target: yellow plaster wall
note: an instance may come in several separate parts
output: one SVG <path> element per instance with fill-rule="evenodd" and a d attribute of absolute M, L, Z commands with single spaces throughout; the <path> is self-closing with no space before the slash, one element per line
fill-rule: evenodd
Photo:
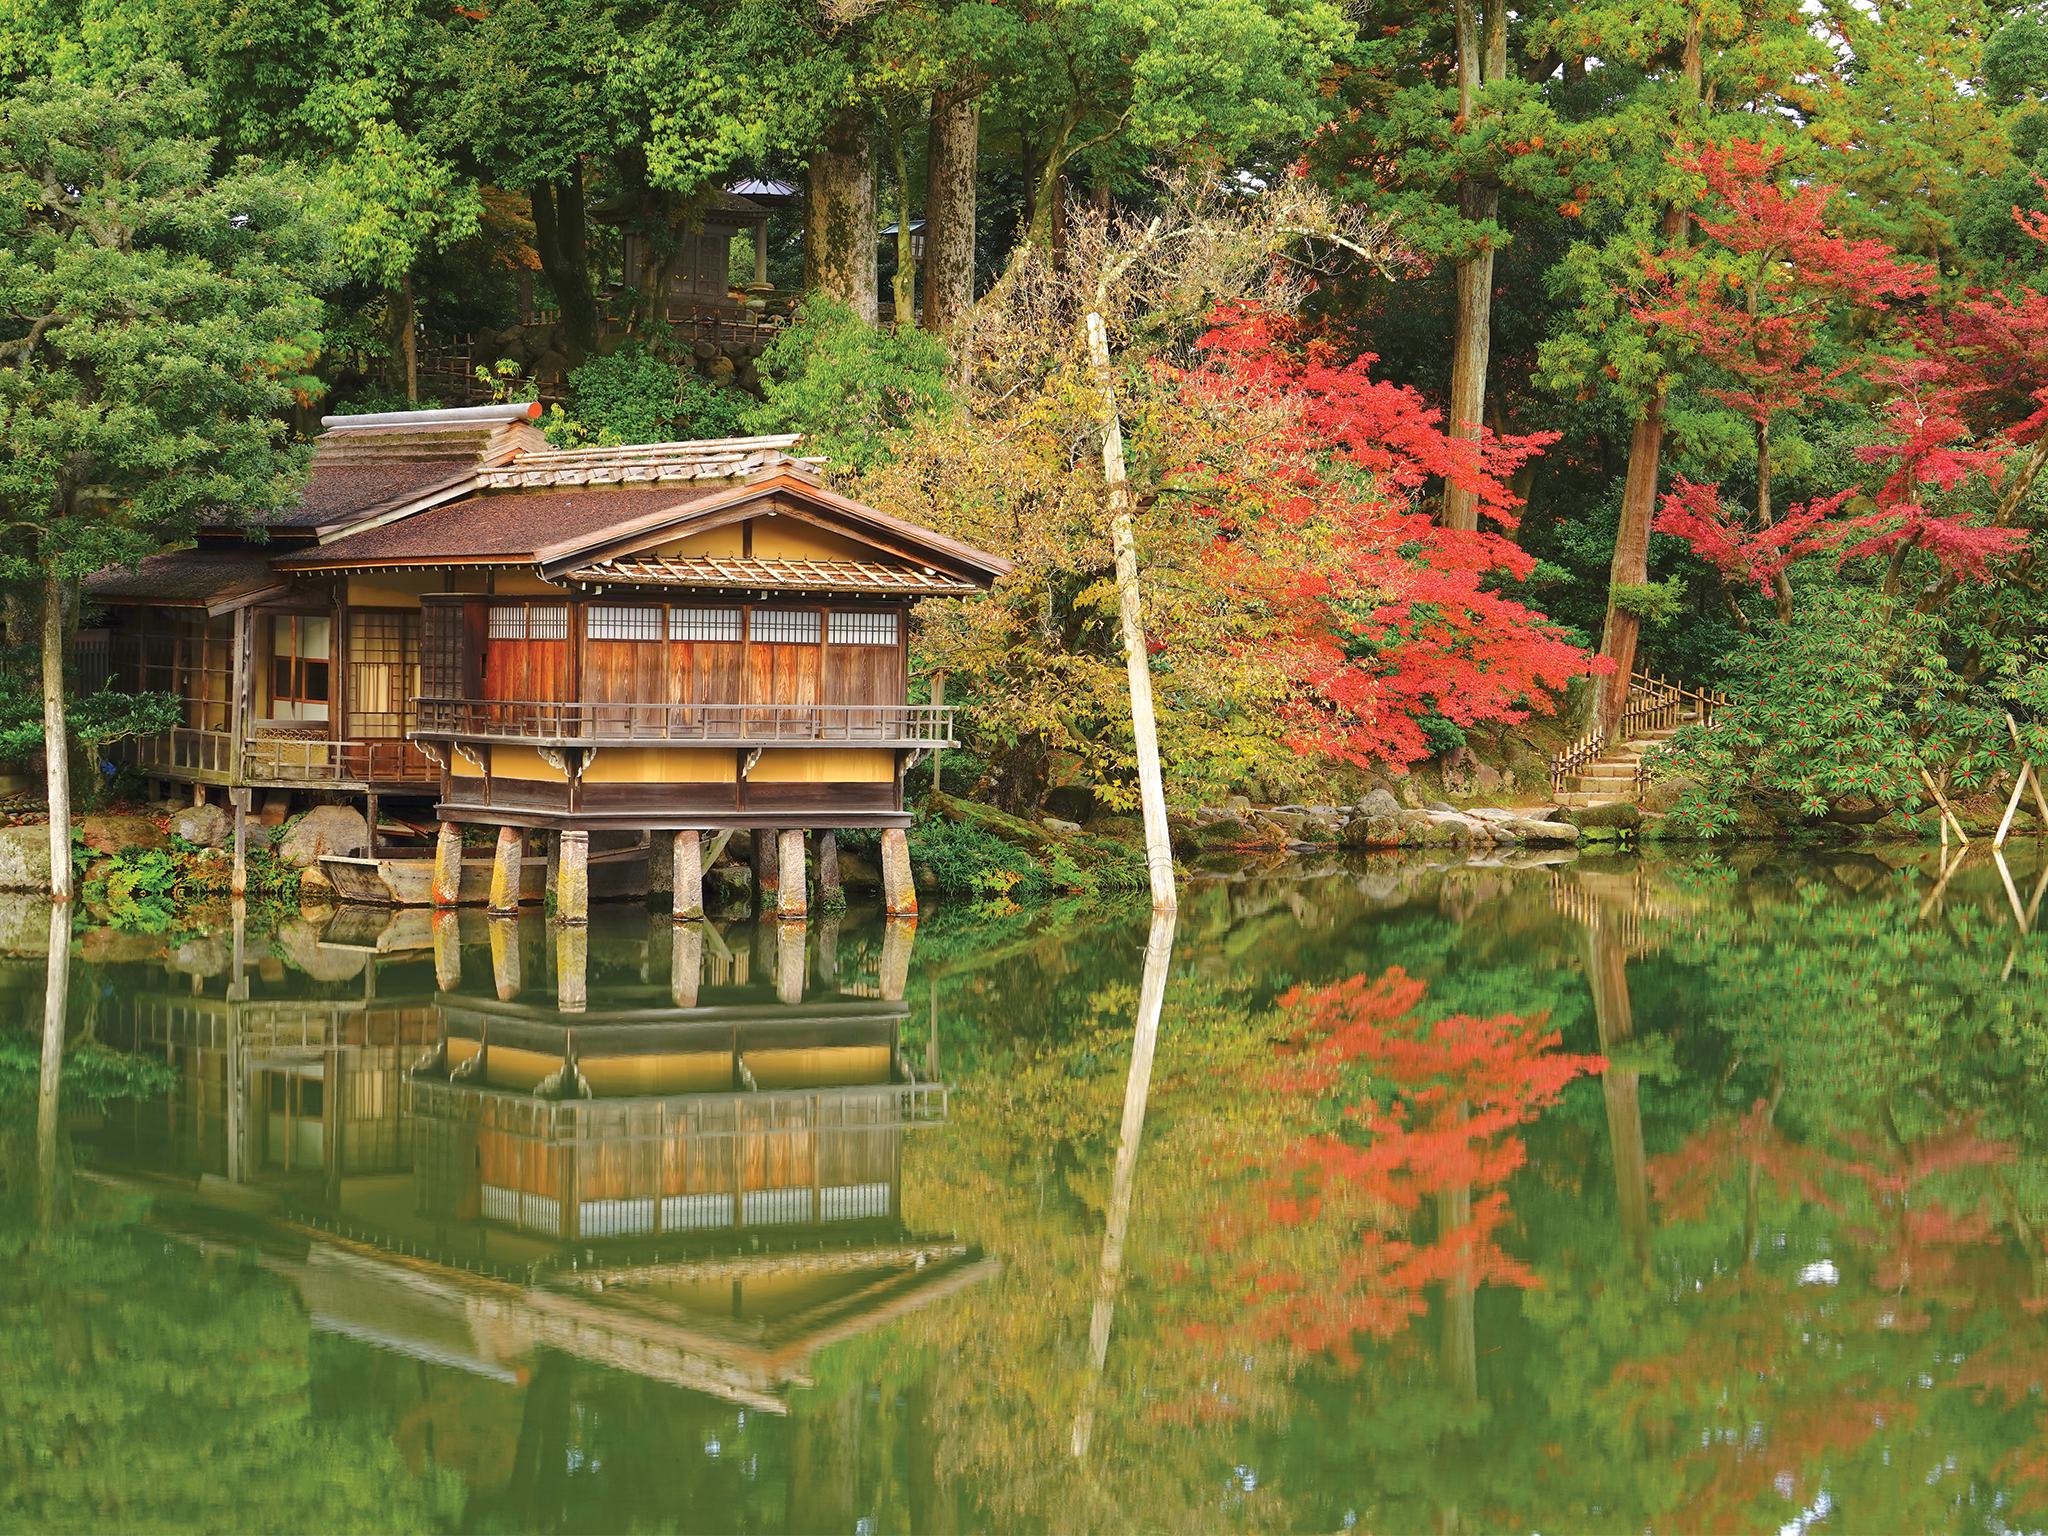
<path fill-rule="evenodd" d="M 733 750 L 640 748 L 622 749 L 600 748 L 584 769 L 584 783 L 734 783 L 737 765 Z"/>
<path fill-rule="evenodd" d="M 443 573 L 436 572 L 386 572 L 367 577 L 349 577 L 347 584 L 347 602 L 352 606 L 388 608 L 417 608 L 422 593 L 442 591 L 445 583 Z"/>
<path fill-rule="evenodd" d="M 871 546 L 797 518 L 764 516 L 753 520 L 753 555 L 765 559 L 803 559 L 858 560 L 869 562 L 893 562 L 893 557 Z"/>
<path fill-rule="evenodd" d="M 529 569 L 516 569 L 500 568 L 495 572 L 494 595 L 505 596 L 527 596 L 534 595 L 567 598 L 567 588 L 544 581 Z"/>
<path fill-rule="evenodd" d="M 750 782 L 771 783 L 800 783 L 833 782 L 864 783 L 893 782 L 895 774 L 894 751 L 885 749 L 768 749 L 747 776 Z"/>
<path fill-rule="evenodd" d="M 738 557 L 742 554 L 742 523 L 735 523 L 658 546 L 653 552 L 656 556 L 682 558 L 703 556 Z"/>
<path fill-rule="evenodd" d="M 578 1059 L 578 1067 L 596 1096 L 648 1096 L 662 1094 L 731 1091 L 734 1075 L 732 1054 L 727 1051 L 667 1053 L 628 1057 Z"/>
<path fill-rule="evenodd" d="M 568 782 L 565 773 L 542 759 L 537 750 L 531 748 L 495 745 L 491 749 L 491 762 L 494 775 L 499 777 L 560 783 Z"/>
<path fill-rule="evenodd" d="M 483 769 L 467 757 L 459 750 L 453 750 L 450 765 L 451 776 L 458 777 L 479 778 L 483 776 Z M 470 750 L 477 752 L 480 757 L 486 749 L 472 744 Z"/>
<path fill-rule="evenodd" d="M 889 1082 L 892 1056 L 887 1045 L 751 1050 L 744 1052 L 745 1062 L 761 1090 L 813 1087 L 871 1085 Z"/>

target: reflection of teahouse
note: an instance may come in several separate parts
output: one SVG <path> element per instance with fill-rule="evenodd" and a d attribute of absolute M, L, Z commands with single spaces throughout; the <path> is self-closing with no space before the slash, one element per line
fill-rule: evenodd
<path fill-rule="evenodd" d="M 902 1132 L 944 1120 L 947 1093 L 941 1084 L 921 1082 L 900 1049 L 901 1002 L 841 1000 L 814 1004 L 591 1012 L 568 1024 L 550 1009 L 464 998 L 444 1004 L 445 1036 L 411 1082 L 419 1214 L 440 1224 L 482 1221 L 564 1241 L 895 1221 L 897 1216 Z"/>
<path fill-rule="evenodd" d="M 303 503 L 270 525 L 265 545 L 223 526 L 189 549 L 93 577 L 87 590 L 109 617 L 92 644 L 116 687 L 168 691 L 185 700 L 184 724 L 135 748 L 136 763 L 157 782 L 251 790 L 280 819 L 296 793 L 337 790 L 366 796 L 370 813 L 411 799 L 418 821 L 642 835 L 649 830 L 905 828 L 902 774 L 920 756 L 952 743 L 951 710 L 909 703 L 906 631 L 914 603 L 983 590 L 1010 568 L 1004 560 L 831 492 L 787 436 L 557 452 L 538 434 L 521 405 L 327 419 Z"/>

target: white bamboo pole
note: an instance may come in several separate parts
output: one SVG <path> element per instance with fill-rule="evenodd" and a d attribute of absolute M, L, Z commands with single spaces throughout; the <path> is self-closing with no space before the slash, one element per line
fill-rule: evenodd
<path fill-rule="evenodd" d="M 1103 1374 L 1120 1280 L 1124 1244 L 1128 1228 L 1139 1148 L 1146 1112 L 1155 1049 L 1177 918 L 1171 910 L 1155 913 L 1149 933 L 1121 1125 L 1089 1337 L 1089 1376 L 1071 1435 L 1072 1453 L 1077 1460 L 1087 1456 L 1092 1438 L 1096 1393 Z"/>
<path fill-rule="evenodd" d="M 2023 935 L 2026 929 L 2026 917 L 2024 908 L 2009 870 L 2000 852 L 1994 850 L 1994 859 L 2013 911 L 2018 931 Z"/>
<path fill-rule="evenodd" d="M 1969 839 L 1962 826 L 1949 804 L 1927 770 L 1922 768 L 1921 777 L 1941 810 L 1953 826 L 1957 836 L 1965 848 L 1969 845 Z"/>
<path fill-rule="evenodd" d="M 1126 473 L 1118 408 L 1111 375 L 1106 328 L 1099 313 L 1091 310 L 1086 318 L 1091 365 L 1103 402 L 1103 461 L 1110 502 L 1110 527 L 1131 701 L 1149 877 L 1155 913 L 1178 910 L 1175 884 L 1140 594 L 1132 503 Z"/>
<path fill-rule="evenodd" d="M 2023 762 L 2005 811 L 1993 840 L 1994 849 L 2002 848 L 2023 795 L 2032 773 L 2031 765 Z"/>

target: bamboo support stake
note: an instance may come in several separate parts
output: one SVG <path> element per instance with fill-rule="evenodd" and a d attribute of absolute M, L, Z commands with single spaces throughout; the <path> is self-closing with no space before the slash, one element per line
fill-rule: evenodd
<path fill-rule="evenodd" d="M 1921 777 L 1943 813 L 1953 827 L 1963 847 L 1969 846 L 1969 839 L 1962 826 L 1946 799 L 1924 767 L 1921 771 Z"/>
<path fill-rule="evenodd" d="M 2036 807 L 2041 819 L 2040 834 L 2048 834 L 2048 796 L 2044 796 L 2039 772 L 2035 771 L 2031 776 L 2030 782 Z M 2016 749 L 2024 759 L 2025 748 L 2013 718 L 2008 711 L 2006 721 Z"/>
<path fill-rule="evenodd" d="M 2019 932 L 2024 935 L 2026 929 L 2026 918 L 2024 909 L 2008 867 L 2003 859 L 2002 854 L 1994 850 L 1993 857 L 2011 905 Z"/>
<path fill-rule="evenodd" d="M 1924 902 L 1918 914 L 1921 920 L 1925 920 L 1941 899 L 1954 874 L 1960 870 L 1965 859 L 1959 850 L 1952 865 L 1949 860 L 1946 845 L 1944 843 L 1940 873 L 1936 885 Z"/>
<path fill-rule="evenodd" d="M 1106 328 L 1100 314 L 1091 310 L 1086 319 L 1091 364 L 1103 403 L 1103 462 L 1110 503 L 1112 543 L 1131 703 L 1150 883 L 1155 913 L 1178 910 L 1149 667 L 1149 652 L 1143 624 L 1132 503 L 1126 474 L 1119 416 L 1111 375 Z"/>
<path fill-rule="evenodd" d="M 2032 776 L 2031 764 L 2023 762 L 2016 780 L 2010 799 L 1993 840 L 1994 849 L 2002 848 L 2026 787 Z"/>

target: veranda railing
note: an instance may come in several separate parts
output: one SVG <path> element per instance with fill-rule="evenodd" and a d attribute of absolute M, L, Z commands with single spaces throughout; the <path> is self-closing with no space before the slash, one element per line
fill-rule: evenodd
<path fill-rule="evenodd" d="M 1608 729 L 1591 729 L 1553 759 L 1551 770 L 1552 791 L 1561 794 L 1615 743 L 1626 741 L 1638 735 L 1695 723 L 1712 729 L 1717 712 L 1729 704 L 1726 695 L 1713 690 L 1690 689 L 1660 676 L 1638 671 L 1631 676 L 1628 696 L 1620 718 Z M 1638 760 L 1635 789 L 1646 787 L 1648 780 L 1648 760 Z"/>

